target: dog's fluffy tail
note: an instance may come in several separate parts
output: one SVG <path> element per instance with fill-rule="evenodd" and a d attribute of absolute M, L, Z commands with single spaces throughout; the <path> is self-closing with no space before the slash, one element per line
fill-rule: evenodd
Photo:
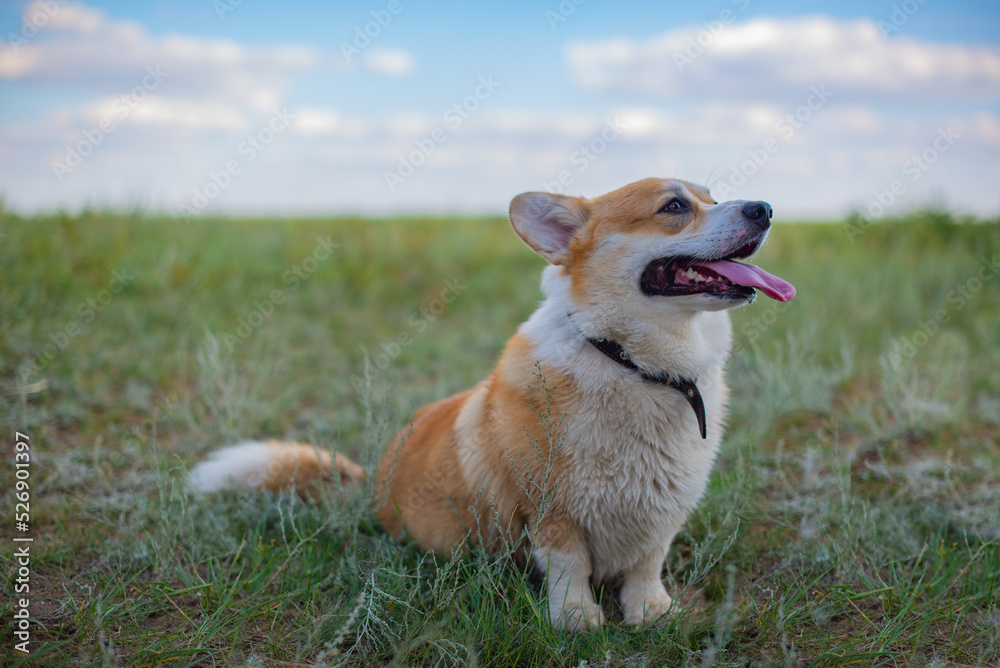
<path fill-rule="evenodd" d="M 311 445 L 295 443 L 248 441 L 213 452 L 208 459 L 196 465 L 189 473 L 189 486 L 192 491 L 207 493 L 228 489 L 265 489 L 275 492 L 293 488 L 301 495 L 316 499 L 320 499 L 320 488 L 338 479 L 346 487 L 363 482 L 366 476 L 362 468 L 346 457 L 319 449 Z"/>

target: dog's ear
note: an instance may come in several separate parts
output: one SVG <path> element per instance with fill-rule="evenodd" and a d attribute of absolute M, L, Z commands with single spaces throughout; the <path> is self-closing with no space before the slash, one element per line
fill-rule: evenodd
<path fill-rule="evenodd" d="M 589 216 L 589 211 L 585 199 L 541 192 L 529 192 L 516 196 L 510 206 L 509 217 L 515 231 L 526 244 L 549 262 L 556 265 L 565 264 L 568 259 L 568 249 L 570 240 L 575 233 L 584 226 Z"/>

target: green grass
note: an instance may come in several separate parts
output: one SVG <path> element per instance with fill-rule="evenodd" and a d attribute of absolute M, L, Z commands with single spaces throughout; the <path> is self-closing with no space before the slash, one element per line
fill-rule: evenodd
<path fill-rule="evenodd" d="M 181 221 L 92 211 L 77 217 L 0 218 L 0 418 L 4 426 L 2 574 L 6 593 L 16 585 L 17 565 L 12 558 L 14 430 L 31 436 L 31 656 L 10 659 L 14 666 L 96 666 L 517 665 L 826 666 L 997 665 L 1000 654 L 1000 277 L 975 284 L 980 261 L 1000 253 L 1000 223 L 955 223 L 938 211 L 868 228 L 851 243 L 844 225 L 777 225 L 758 263 L 795 284 L 800 295 L 786 307 L 765 299 L 733 313 L 737 347 L 728 372 L 733 391 L 729 430 L 706 497 L 675 542 L 663 575 L 682 610 L 659 628 L 638 630 L 613 621 L 600 631 L 573 635 L 548 627 L 538 584 L 510 563 L 474 553 L 451 558 L 426 554 L 382 536 L 362 493 L 312 506 L 289 496 L 190 498 L 184 490 L 184 471 L 213 448 L 247 437 L 297 438 L 342 451 L 370 465 L 416 407 L 474 384 L 492 367 L 508 337 L 537 304 L 540 260 L 522 246 L 503 219 Z M 0 596 L 2 657 L 13 646 L 13 595 Z M 117 271 L 135 275 L 105 306 L 97 302 Z M 336 245 L 328 258 L 293 272 L 327 237 Z M 435 302 L 449 284 L 459 294 L 451 303 Z M 252 325 L 276 293 L 280 298 L 259 326 Z"/>

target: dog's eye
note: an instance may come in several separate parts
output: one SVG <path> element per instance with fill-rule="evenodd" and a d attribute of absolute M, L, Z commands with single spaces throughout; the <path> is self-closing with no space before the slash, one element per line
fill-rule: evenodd
<path fill-rule="evenodd" d="M 669 201 L 661 208 L 659 212 L 678 212 L 682 211 L 686 209 L 686 205 L 683 201 L 678 198 L 674 198 Z"/>

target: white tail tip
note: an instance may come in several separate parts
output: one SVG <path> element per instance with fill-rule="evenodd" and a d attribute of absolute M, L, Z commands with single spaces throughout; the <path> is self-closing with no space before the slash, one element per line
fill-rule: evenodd
<path fill-rule="evenodd" d="M 268 444 L 256 441 L 248 441 L 213 452 L 208 459 L 196 465 L 189 473 L 188 484 L 191 491 L 203 493 L 210 493 L 226 489 L 258 489 L 265 479 L 265 472 L 275 456 L 273 450 Z"/>

